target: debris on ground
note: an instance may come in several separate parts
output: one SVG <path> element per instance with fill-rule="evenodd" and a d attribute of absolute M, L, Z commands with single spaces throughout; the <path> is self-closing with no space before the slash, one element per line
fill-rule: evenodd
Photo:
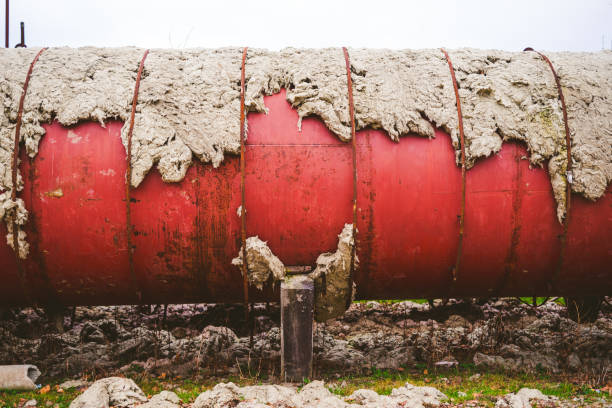
<path fill-rule="evenodd" d="M 609 306 L 605 303 L 598 319 L 591 323 L 577 323 L 568 318 L 564 306 L 550 302 L 536 309 L 510 298 L 478 303 L 452 300 L 447 304 L 434 307 L 410 301 L 391 303 L 367 302 L 354 303 L 343 316 L 316 325 L 313 342 L 315 375 L 336 372 L 359 374 L 375 369 L 393 371 L 419 364 L 440 369 L 468 363 L 481 369 L 512 372 L 579 373 L 601 372 L 612 365 L 612 320 Z M 169 305 L 164 316 L 164 307 L 109 306 L 77 307 L 73 321 L 67 316 L 64 321 L 65 333 L 56 333 L 43 312 L 30 308 L 11 311 L 6 319 L 0 321 L 0 364 L 16 364 L 25 362 L 36 365 L 43 374 L 43 381 L 54 378 L 79 377 L 84 373 L 97 376 L 128 373 L 135 369 L 157 375 L 162 373 L 187 377 L 202 370 L 222 374 L 238 374 L 247 366 L 258 366 L 261 373 L 278 375 L 280 367 L 279 304 L 255 304 L 253 348 L 249 343 L 249 334 L 241 305 L 198 304 L 194 305 Z"/>

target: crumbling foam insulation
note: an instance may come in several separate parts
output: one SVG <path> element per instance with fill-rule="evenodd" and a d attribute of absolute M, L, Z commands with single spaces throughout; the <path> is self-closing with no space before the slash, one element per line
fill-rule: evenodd
<path fill-rule="evenodd" d="M 315 269 L 310 275 L 315 285 L 315 320 L 321 322 L 340 316 L 346 311 L 349 296 L 354 295 L 355 291 L 349 289 L 351 253 L 354 244 L 352 224 L 346 224 L 339 236 L 337 251 L 330 253 L 324 253 L 318 256 Z M 256 237 L 249 237 L 246 241 L 246 255 L 247 259 L 249 284 L 255 286 L 261 290 L 265 284 L 282 280 L 285 276 L 285 266 L 272 252 L 267 243 Z M 238 255 L 231 263 L 241 268 L 242 264 L 242 246 Z M 358 264 L 358 260 L 355 255 L 355 268 Z"/>
<path fill-rule="evenodd" d="M 342 315 L 347 309 L 350 304 L 349 296 L 354 296 L 355 290 L 349 286 L 351 268 L 351 254 L 354 243 L 353 224 L 345 224 L 344 228 L 338 236 L 339 240 L 337 250 L 332 253 L 323 253 L 317 258 L 315 270 L 311 273 L 315 286 L 315 308 L 314 317 L 317 322 L 322 322 Z M 355 269 L 358 265 L 358 259 L 355 254 L 354 265 Z M 354 285 L 353 281 L 350 285 Z"/>
<path fill-rule="evenodd" d="M 214 50 L 151 50 L 144 66 L 133 132 L 132 186 L 138 186 L 152 166 L 156 165 L 164 181 L 175 182 L 183 178 L 194 156 L 217 167 L 227 153 L 239 153 L 240 68 L 242 48 L 227 48 Z M 462 49 L 450 52 L 458 82 L 465 128 L 467 167 L 473 166 L 476 160 L 500 151 L 502 141 L 517 140 L 527 144 L 532 165 L 541 165 L 547 160 L 560 221 L 565 215 L 566 152 L 564 128 L 557 89 L 549 67 L 536 53 Z M 45 134 L 41 124 L 57 120 L 64 126 L 90 120 L 102 123 L 110 119 L 123 119 L 122 139 L 125 144 L 136 73 L 144 50 L 135 48 L 51 48 L 44 52 L 34 68 L 25 102 L 21 139 L 30 157 L 36 156 L 39 140 Z M 435 137 L 431 123 L 450 133 L 459 165 L 459 151 L 456 104 L 448 65 L 440 50 L 378 50 L 350 49 L 357 129 L 368 127 L 384 129 L 394 141 L 411 132 L 428 137 Z M 612 52 L 604 51 L 597 53 L 548 53 L 560 77 L 566 99 L 572 139 L 573 190 L 594 201 L 601 196 L 612 179 Z M 287 89 L 287 99 L 302 117 L 317 115 L 343 141 L 350 139 L 345 62 L 340 48 L 315 50 L 287 49 L 277 52 L 249 48 L 246 64 L 246 111 L 266 112 L 263 97 Z M 0 49 L 0 91 L 4 108 L 0 117 L 0 190 L 11 191 L 11 159 L 18 104 L 27 70 L 38 49 Z M 19 175 L 17 190 L 24 185 Z"/>
<path fill-rule="evenodd" d="M 29 251 L 29 245 L 26 239 L 26 234 L 20 227 L 26 223 L 28 219 L 28 213 L 25 207 L 23 200 L 18 197 L 15 201 L 11 200 L 11 195 L 10 190 L 0 194 L 0 220 L 4 219 L 6 222 L 8 232 L 6 238 L 8 244 L 14 251 L 14 224 L 17 228 L 18 246 L 19 251 L 18 253 L 20 258 L 25 259 Z"/>
<path fill-rule="evenodd" d="M 246 243 L 247 274 L 249 280 L 249 284 L 254 286 L 261 290 L 266 283 L 270 281 L 277 281 L 282 279 L 285 275 L 285 268 L 282 262 L 272 252 L 265 242 L 256 236 L 247 238 Z M 242 257 L 243 248 L 241 247 L 238 256 L 232 260 L 232 264 L 239 267 L 243 266 Z"/>

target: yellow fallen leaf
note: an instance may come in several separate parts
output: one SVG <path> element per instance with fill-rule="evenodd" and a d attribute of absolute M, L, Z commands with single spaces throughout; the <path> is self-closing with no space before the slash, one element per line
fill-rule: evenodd
<path fill-rule="evenodd" d="M 51 386 L 49 385 L 45 385 L 47 386 L 42 387 L 39 392 L 40 394 L 44 394 L 48 393 L 51 389 Z"/>

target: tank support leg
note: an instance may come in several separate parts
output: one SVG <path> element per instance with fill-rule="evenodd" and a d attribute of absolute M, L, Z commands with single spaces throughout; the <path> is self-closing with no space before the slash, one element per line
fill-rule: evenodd
<path fill-rule="evenodd" d="M 310 277 L 303 275 L 288 275 L 281 284 L 281 378 L 287 382 L 300 382 L 311 377 L 313 356 L 313 316 L 314 294 L 314 282 Z"/>

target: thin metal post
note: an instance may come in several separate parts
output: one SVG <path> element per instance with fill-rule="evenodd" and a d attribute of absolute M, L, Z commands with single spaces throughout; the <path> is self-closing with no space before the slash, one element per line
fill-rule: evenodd
<path fill-rule="evenodd" d="M 5 3 L 5 48 L 9 48 L 9 0 L 6 0 Z"/>

